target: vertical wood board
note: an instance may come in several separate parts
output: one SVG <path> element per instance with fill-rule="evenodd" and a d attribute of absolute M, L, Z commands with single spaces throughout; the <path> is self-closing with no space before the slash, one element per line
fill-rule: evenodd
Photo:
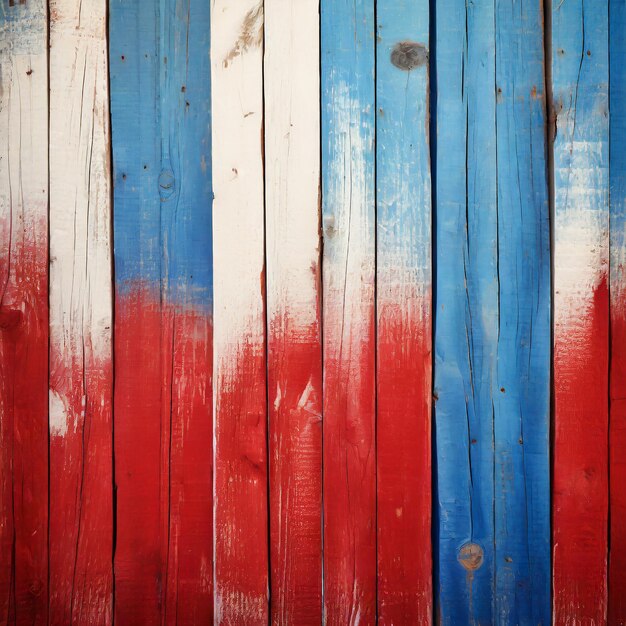
<path fill-rule="evenodd" d="M 553 620 L 556 625 L 585 622 L 604 625 L 607 617 L 608 442 L 609 300 L 608 288 L 609 222 L 608 189 L 608 2 L 576 1 L 552 4 L 552 62 L 554 111 L 556 118 L 556 137 L 554 141 L 554 178 L 555 200 L 554 243 L 554 448 L 553 505 Z"/>
<path fill-rule="evenodd" d="M 266 226 L 267 255 L 268 385 L 270 484 L 271 621 L 275 624 L 320 624 L 322 620 L 322 389 L 320 247 L 319 1 L 311 0 L 295 3 L 288 0 L 265 0 L 265 55 L 264 59 Z"/>
<path fill-rule="evenodd" d="M 266 369 L 264 237 L 263 102 L 263 1 L 251 0 L 234 3 L 224 0 L 214 0 L 211 9 L 212 111 L 213 115 L 214 252 L 215 320 L 214 365 L 215 370 L 214 427 L 215 618 L 217 624 L 266 624 L 269 618 L 268 593 L 268 522 Z"/>
<path fill-rule="evenodd" d="M 431 194 L 429 136 L 429 10 L 428 3 L 382 1 L 377 2 L 376 101 L 376 130 L 377 254 L 376 261 L 377 311 L 377 483 L 378 619 L 379 624 L 420 623 L 432 623 L 431 478 L 431 452 L 430 423 L 432 390 L 431 373 Z"/>
<path fill-rule="evenodd" d="M 48 95 L 47 7 L 42 0 L 32 0 L 27 3 L 3 2 L 0 6 L 0 173 L 0 623 L 46 625 L 48 612 L 48 261 Z"/>

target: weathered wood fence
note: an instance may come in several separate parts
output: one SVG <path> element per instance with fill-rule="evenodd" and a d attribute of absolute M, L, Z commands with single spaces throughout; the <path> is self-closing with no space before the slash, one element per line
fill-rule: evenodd
<path fill-rule="evenodd" d="M 0 624 L 310 624 L 349 625 L 626 624 L 626 76 L 626 0 L 107 0 L 0 0 Z"/>

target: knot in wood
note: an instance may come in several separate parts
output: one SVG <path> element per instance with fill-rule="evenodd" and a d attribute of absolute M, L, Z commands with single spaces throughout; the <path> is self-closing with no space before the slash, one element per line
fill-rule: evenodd
<path fill-rule="evenodd" d="M 466 570 L 471 572 L 477 570 L 482 565 L 484 558 L 483 549 L 478 544 L 469 542 L 465 544 L 460 548 L 458 556 L 458 561 Z"/>
<path fill-rule="evenodd" d="M 392 50 L 390 58 L 392 64 L 396 67 L 403 70 L 408 71 L 426 64 L 428 60 L 428 51 L 424 45 L 417 42 L 403 41 L 397 43 Z"/>

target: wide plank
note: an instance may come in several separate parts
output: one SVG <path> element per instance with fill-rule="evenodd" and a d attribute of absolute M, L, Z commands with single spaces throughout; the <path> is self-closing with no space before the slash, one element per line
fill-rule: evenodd
<path fill-rule="evenodd" d="M 157 4 L 110 0 L 110 46 L 115 215 L 115 351 L 116 373 L 115 404 L 115 478 L 117 493 L 117 524 L 115 566 L 115 618 L 122 623 L 199 623 L 213 620 L 212 530 L 212 314 L 211 165 L 209 27 L 209 5 L 195 0 L 163 0 Z"/>

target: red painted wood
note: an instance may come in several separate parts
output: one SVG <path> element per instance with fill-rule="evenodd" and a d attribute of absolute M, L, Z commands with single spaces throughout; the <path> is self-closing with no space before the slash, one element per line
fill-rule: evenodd
<path fill-rule="evenodd" d="M 215 594 L 215 609 L 217 624 L 265 624 L 269 621 L 268 594 L 267 490 L 265 354 L 264 346 L 252 341 L 234 352 L 216 373 L 215 501 L 215 576 L 217 583 Z"/>
<path fill-rule="evenodd" d="M 322 490 L 321 480 L 322 464 L 321 397 L 322 381 L 320 331 L 318 323 L 305 330 L 287 315 L 270 324 L 268 341 L 269 353 L 268 378 L 270 394 L 269 413 L 270 455 L 271 558 L 272 624 L 319 624 L 321 619 L 322 585 L 322 547 L 321 524 Z"/>
<path fill-rule="evenodd" d="M 606 274 L 594 292 L 591 307 L 586 311 L 581 308 L 579 318 L 568 327 L 555 326 L 554 369 L 554 393 L 555 415 L 553 501 L 553 560 L 554 620 L 557 625 L 572 624 L 576 616 L 583 616 L 598 625 L 606 623 L 608 511 L 608 460 L 607 455 L 608 411 L 608 326 L 609 298 Z"/>
<path fill-rule="evenodd" d="M 41 207 L 32 201 L 23 206 L 16 201 L 12 206 L 13 211 L 22 213 L 24 229 L 12 229 L 6 221 L 0 226 L 0 273 L 2 288 L 0 295 L 0 624 L 46 624 L 48 605 L 48 552 L 47 548 L 48 516 L 48 374 L 47 221 L 36 217 L 46 213 L 46 193 L 43 189 Z"/>
<path fill-rule="evenodd" d="M 115 622 L 121 624 L 158 624 L 161 620 L 162 589 L 165 585 L 161 535 L 162 504 L 160 499 L 161 479 L 161 360 L 160 356 L 161 318 L 158 302 L 158 296 L 145 290 L 138 290 L 116 300 L 114 345 L 115 363 L 115 424 L 114 431 L 117 532 L 115 556 Z"/>
<path fill-rule="evenodd" d="M 404 312 L 401 306 L 388 305 L 379 307 L 378 343 L 377 458 L 378 490 L 378 592 L 381 623 L 392 624 L 413 623 L 417 616 L 430 621 L 432 610 L 431 483 L 431 327 L 429 319 L 421 321 Z M 420 308 L 426 312 L 431 308 L 429 303 Z"/>
<path fill-rule="evenodd" d="M 153 294 L 143 289 L 117 299 L 115 344 L 116 364 L 115 408 L 115 475 L 117 491 L 117 542 L 115 558 L 116 588 L 115 621 L 124 624 L 147 623 L 197 623 L 212 619 L 212 480 L 211 359 L 212 331 L 210 318 L 204 314 L 160 307 Z"/>
<path fill-rule="evenodd" d="M 612 269 L 611 294 L 611 356 L 610 379 L 610 438 L 609 443 L 610 465 L 610 513 L 611 519 L 610 532 L 609 579 L 609 624 L 626 624 L 626 433 L 626 298 L 621 287 L 624 283 L 622 266 L 615 270 L 615 286 Z"/>
<path fill-rule="evenodd" d="M 71 366 L 52 353 L 50 367 L 50 390 L 52 398 L 60 396 L 66 404 L 64 410 L 70 424 L 63 436 L 50 432 L 50 608 L 49 623 L 58 625 L 83 624 L 110 624 L 112 620 L 113 583 L 112 432 L 112 394 L 113 372 L 110 358 L 99 362 L 85 345 L 83 354 L 74 354 Z"/>

